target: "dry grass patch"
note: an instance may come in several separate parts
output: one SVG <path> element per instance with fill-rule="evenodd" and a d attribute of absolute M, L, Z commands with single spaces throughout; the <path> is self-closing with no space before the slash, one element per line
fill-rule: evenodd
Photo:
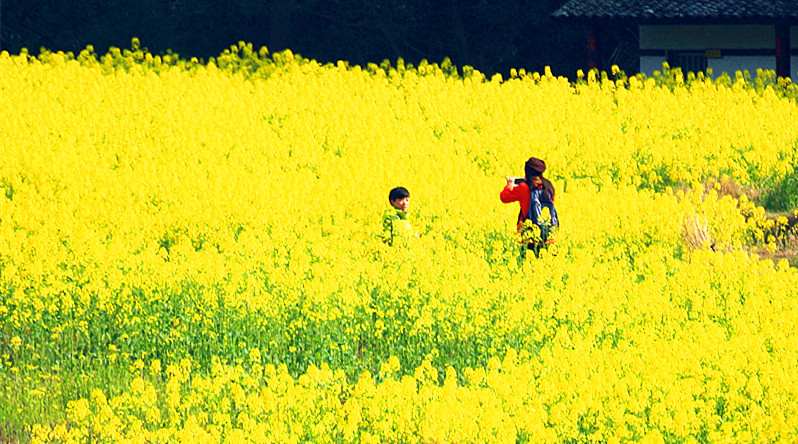
<path fill-rule="evenodd" d="M 788 261 L 790 265 L 798 267 L 798 209 L 791 211 L 773 212 L 765 210 L 761 216 L 755 216 L 746 209 L 741 207 L 741 212 L 749 220 L 756 217 L 755 226 L 764 232 L 764 242 L 752 233 L 744 248 L 751 253 L 758 255 L 762 259 L 770 259 L 777 262 L 783 259 Z M 685 216 L 683 224 L 683 236 L 686 243 L 693 249 L 710 248 L 714 250 L 716 245 L 711 233 L 706 217 L 696 214 Z M 752 202 L 757 202 L 765 190 L 742 186 L 729 177 L 722 177 L 718 179 L 710 179 L 704 183 L 704 196 L 712 190 L 720 196 L 729 196 L 738 201 L 742 199 Z"/>

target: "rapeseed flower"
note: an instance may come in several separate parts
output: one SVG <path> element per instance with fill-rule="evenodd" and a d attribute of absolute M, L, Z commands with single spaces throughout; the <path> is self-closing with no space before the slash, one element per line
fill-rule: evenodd
<path fill-rule="evenodd" d="M 725 174 L 742 186 L 785 174 L 796 164 L 797 104 L 771 91 L 757 94 L 741 79 L 727 85 L 704 77 L 609 79 L 593 69 L 573 84 L 550 73 L 512 72 L 508 79 L 464 68 L 462 79 L 437 64 L 355 67 L 343 62 L 324 66 L 289 52 L 272 54 L 242 42 L 206 65 L 171 54 L 160 56 L 118 49 L 98 58 L 90 47 L 80 54 L 0 55 L 0 126 L 3 161 L 0 165 L 0 384 L 6 389 L 0 414 L 28 421 L 32 442 L 136 441 L 373 442 L 498 442 L 754 440 L 793 441 L 796 428 L 796 343 L 791 326 L 798 318 L 792 298 L 798 279 L 790 265 L 757 260 L 743 251 L 752 241 L 778 249 L 789 221 L 768 221 L 764 210 L 744 197 L 724 196 L 719 182 L 705 190 L 704 183 Z M 513 173 L 532 148 L 549 163 L 562 225 L 556 234 L 559 253 L 517 263 L 516 211 L 498 203 L 495 179 Z M 377 238 L 385 191 L 398 182 L 413 188 L 419 237 L 412 250 L 387 249 Z"/>

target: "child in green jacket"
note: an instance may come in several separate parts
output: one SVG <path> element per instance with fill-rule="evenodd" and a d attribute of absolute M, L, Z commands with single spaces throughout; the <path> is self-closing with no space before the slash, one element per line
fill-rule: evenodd
<path fill-rule="evenodd" d="M 383 241 L 389 245 L 406 245 L 408 240 L 417 236 L 408 219 L 408 209 L 410 201 L 410 195 L 408 190 L 403 187 L 398 187 L 391 190 L 389 194 L 389 201 L 392 206 L 383 213 L 383 233 L 382 237 Z"/>

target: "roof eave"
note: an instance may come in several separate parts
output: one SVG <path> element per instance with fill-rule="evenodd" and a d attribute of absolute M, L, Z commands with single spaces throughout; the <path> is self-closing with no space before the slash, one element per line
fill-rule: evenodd
<path fill-rule="evenodd" d="M 788 18 L 764 17 L 747 17 L 743 18 L 735 17 L 650 17 L 628 16 L 611 16 L 607 15 L 589 16 L 582 15 L 578 16 L 566 15 L 558 11 L 550 15 L 551 18 L 558 21 L 580 24 L 613 23 L 622 23 L 644 25 L 682 25 L 687 24 L 698 25 L 702 24 L 729 25 L 773 25 L 777 24 L 798 25 L 798 17 Z"/>

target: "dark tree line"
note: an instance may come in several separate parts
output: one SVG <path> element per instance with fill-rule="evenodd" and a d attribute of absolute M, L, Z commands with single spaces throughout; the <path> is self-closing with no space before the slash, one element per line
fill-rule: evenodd
<path fill-rule="evenodd" d="M 512 68 L 541 72 L 548 64 L 557 75 L 573 77 L 577 69 L 587 69 L 586 30 L 582 26 L 553 20 L 550 16 L 565 0 L 274 0 L 268 1 L 240 0 L 0 0 L 0 49 L 15 53 L 26 47 L 33 55 L 43 47 L 49 50 L 78 52 L 91 44 L 101 55 L 111 46 L 129 48 L 132 37 L 138 37 L 143 47 L 156 54 L 171 50 L 183 57 L 212 58 L 241 40 L 257 47 L 266 46 L 272 52 L 288 49 L 323 63 L 343 60 L 362 65 L 403 58 L 407 63 L 417 63 L 423 59 L 437 63 L 448 57 L 455 66 L 469 65 L 487 74 L 498 72 L 505 74 Z M 606 65 L 616 63 L 628 71 L 636 71 L 631 32 L 617 26 L 604 41 Z"/>

